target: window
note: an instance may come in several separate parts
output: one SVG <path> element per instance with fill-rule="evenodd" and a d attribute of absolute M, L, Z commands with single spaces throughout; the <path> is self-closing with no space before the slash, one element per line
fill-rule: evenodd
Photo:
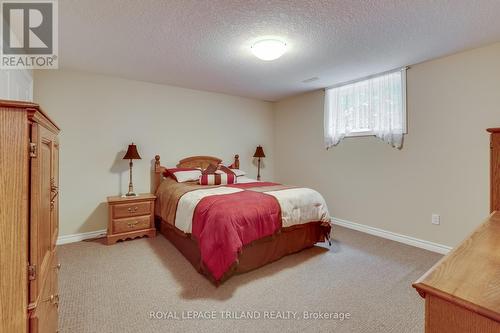
<path fill-rule="evenodd" d="M 403 136 L 406 132 L 406 69 L 388 72 L 353 82 L 326 89 L 325 94 L 324 117 L 325 144 L 327 148 L 337 145 L 344 137 L 373 135 L 397 148 L 402 148 Z"/>

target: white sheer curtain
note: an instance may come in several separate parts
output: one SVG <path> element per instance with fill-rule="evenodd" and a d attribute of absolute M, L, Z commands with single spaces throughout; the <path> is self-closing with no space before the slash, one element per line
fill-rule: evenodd
<path fill-rule="evenodd" d="M 337 145 L 345 136 L 374 135 L 399 150 L 402 146 L 404 133 L 406 129 L 406 70 L 399 70 L 387 73 L 356 82 L 325 90 L 324 117 L 324 137 L 326 148 Z"/>

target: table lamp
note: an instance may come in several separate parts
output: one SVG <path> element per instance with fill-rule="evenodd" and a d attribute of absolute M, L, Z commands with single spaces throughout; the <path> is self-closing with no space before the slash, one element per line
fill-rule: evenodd
<path fill-rule="evenodd" d="M 137 147 L 133 143 L 128 146 L 128 149 L 123 159 L 127 159 L 130 160 L 129 165 L 130 170 L 129 187 L 128 193 L 124 196 L 137 196 L 137 195 L 134 191 L 132 179 L 132 174 L 133 160 L 136 159 L 141 159 L 141 158 L 137 150 Z"/>
<path fill-rule="evenodd" d="M 253 156 L 254 158 L 258 158 L 258 169 L 257 180 L 260 180 L 260 174 L 261 162 L 261 158 L 264 158 L 265 156 L 263 149 L 260 145 L 258 146 L 257 146 L 256 150 Z"/>

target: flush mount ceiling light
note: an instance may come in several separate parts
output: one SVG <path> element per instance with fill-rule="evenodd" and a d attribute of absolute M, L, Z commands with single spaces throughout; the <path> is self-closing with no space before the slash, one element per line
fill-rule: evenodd
<path fill-rule="evenodd" d="M 286 49 L 286 43 L 280 40 L 276 39 L 264 39 L 259 41 L 255 42 L 251 48 L 254 55 L 258 58 L 265 61 L 271 61 L 279 58 L 285 53 Z"/>

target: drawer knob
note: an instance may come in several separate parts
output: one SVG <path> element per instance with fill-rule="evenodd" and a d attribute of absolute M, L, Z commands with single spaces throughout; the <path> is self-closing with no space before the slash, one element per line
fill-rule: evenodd
<path fill-rule="evenodd" d="M 140 222 L 138 221 L 134 222 L 130 222 L 127 224 L 129 228 L 133 228 L 135 226 Z"/>

